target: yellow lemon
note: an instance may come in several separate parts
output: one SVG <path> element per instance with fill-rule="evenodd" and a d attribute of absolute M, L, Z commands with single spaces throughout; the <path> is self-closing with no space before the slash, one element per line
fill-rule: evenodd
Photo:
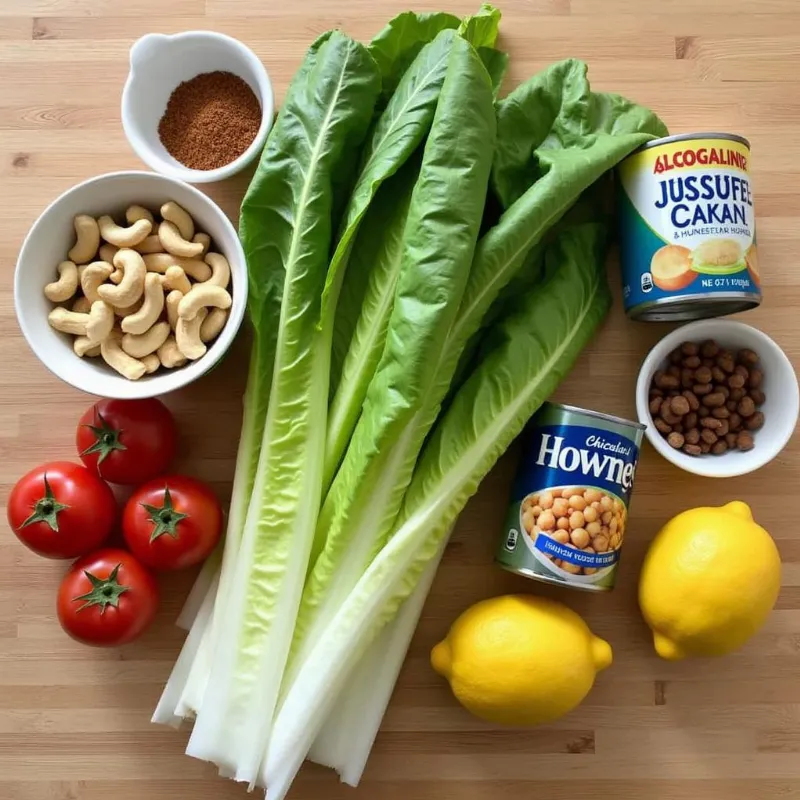
<path fill-rule="evenodd" d="M 780 559 L 777 548 L 766 530 L 754 522 L 750 508 L 743 502 L 735 501 L 721 507 L 700 507 L 681 513 L 668 522 L 652 542 L 645 559 L 640 578 L 639 601 L 645 619 L 653 631 L 655 650 L 665 659 L 675 660 L 690 656 L 720 656 L 737 649 L 760 629 L 776 601 L 780 586 Z"/>
<path fill-rule="evenodd" d="M 594 636 L 580 616 L 565 606 L 552 600 L 527 595 L 508 595 L 485 600 L 472 606 L 455 621 L 446 638 L 433 649 L 431 659 L 433 668 L 448 680 L 455 697 L 471 713 L 490 722 L 511 725 L 531 725 L 553 721 L 576 707 L 590 691 L 597 672 L 612 663 L 612 652 L 608 643 Z"/>

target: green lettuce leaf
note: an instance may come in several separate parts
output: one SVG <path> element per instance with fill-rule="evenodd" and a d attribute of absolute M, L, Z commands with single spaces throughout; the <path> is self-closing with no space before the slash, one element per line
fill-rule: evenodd
<path fill-rule="evenodd" d="M 321 302 L 329 265 L 336 188 L 345 184 L 345 172 L 352 169 L 369 125 L 380 89 L 380 76 L 368 49 L 337 31 L 318 39 L 292 84 L 267 144 L 243 205 L 242 237 L 248 261 L 252 296 L 251 313 L 259 340 L 277 334 L 272 382 L 258 465 L 239 547 L 232 564 L 225 564 L 232 573 L 225 592 L 220 587 L 214 612 L 223 622 L 214 649 L 206 693 L 186 752 L 213 761 L 240 780 L 254 781 L 268 740 L 273 713 L 288 652 L 320 502 L 328 390 L 331 325 L 320 330 Z M 277 315 L 273 293 L 283 294 Z"/>

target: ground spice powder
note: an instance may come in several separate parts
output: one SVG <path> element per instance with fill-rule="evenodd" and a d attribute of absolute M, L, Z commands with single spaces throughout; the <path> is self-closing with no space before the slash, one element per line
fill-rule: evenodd
<path fill-rule="evenodd" d="M 166 110 L 160 121 L 158 131 L 160 140 L 169 153 L 186 167 L 199 170 L 212 170 L 230 163 L 240 156 L 254 140 L 260 127 L 262 112 L 258 99 L 245 81 L 230 72 L 216 71 L 202 74 L 180 84 L 170 96 Z"/>

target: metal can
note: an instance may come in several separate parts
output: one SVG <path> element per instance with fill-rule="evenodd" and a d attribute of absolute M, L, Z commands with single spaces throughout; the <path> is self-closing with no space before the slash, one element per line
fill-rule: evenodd
<path fill-rule="evenodd" d="M 645 321 L 686 321 L 729 314 L 757 307 L 761 301 L 760 275 L 757 252 L 753 197 L 750 180 L 750 145 L 744 137 L 723 133 L 694 133 L 652 140 L 625 159 L 619 167 L 619 202 L 621 270 L 625 311 L 631 319 Z"/>
<path fill-rule="evenodd" d="M 496 560 L 504 569 L 538 580 L 588 591 L 608 591 L 612 589 L 627 526 L 629 504 L 645 425 L 604 414 L 564 405 L 545 403 L 526 426 L 519 469 L 514 483 L 506 527 L 496 553 Z"/>

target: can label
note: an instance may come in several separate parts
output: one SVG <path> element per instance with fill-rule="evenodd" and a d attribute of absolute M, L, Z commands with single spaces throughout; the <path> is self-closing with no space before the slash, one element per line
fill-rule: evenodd
<path fill-rule="evenodd" d="M 623 296 L 626 312 L 635 317 L 637 309 L 684 298 L 690 301 L 701 296 L 706 307 L 717 299 L 727 301 L 736 296 L 753 299 L 756 306 L 760 299 L 760 277 L 756 244 L 753 195 L 750 179 L 750 151 L 747 144 L 734 138 L 688 137 L 652 144 L 632 154 L 620 166 L 620 225 Z"/>
<path fill-rule="evenodd" d="M 529 425 L 524 435 L 522 460 L 514 485 L 506 529 L 497 553 L 497 561 L 506 568 L 532 577 L 590 590 L 612 589 L 627 525 L 628 507 L 634 480 L 642 434 L 641 426 L 621 420 L 609 419 L 553 404 L 547 404 Z"/>

